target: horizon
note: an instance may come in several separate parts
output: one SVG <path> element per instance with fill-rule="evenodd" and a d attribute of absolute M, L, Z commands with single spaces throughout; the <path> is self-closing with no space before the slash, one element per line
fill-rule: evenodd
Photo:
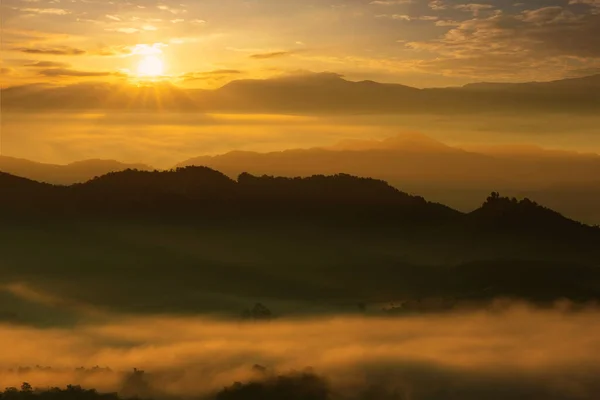
<path fill-rule="evenodd" d="M 264 81 L 295 78 L 315 76 L 332 76 L 349 82 L 356 83 L 372 82 L 379 84 L 406 86 L 421 90 L 430 89 L 438 89 L 461 88 L 471 85 L 482 84 L 522 84 L 553 83 L 563 81 L 569 81 L 596 77 L 600 76 L 600 71 L 586 75 L 571 77 L 556 78 L 547 80 L 481 80 L 476 80 L 461 84 L 443 86 L 412 86 L 400 81 L 391 81 L 367 79 L 351 79 L 347 76 L 326 70 L 322 71 L 306 71 L 292 72 L 280 75 L 265 77 L 248 78 L 232 79 L 233 80 L 203 90 L 218 90 L 234 82 L 241 81 Z M 2 89 L 31 86 L 58 86 L 62 87 L 72 85 L 86 84 L 93 85 L 99 84 L 118 85 L 128 85 L 140 87 L 155 87 L 163 85 L 170 85 L 193 90 L 198 88 L 191 88 L 174 81 L 161 80 L 110 82 L 98 80 L 89 80 L 82 82 L 70 82 L 58 83 L 36 82 L 32 83 L 16 84 L 12 86 L 3 86 Z"/>

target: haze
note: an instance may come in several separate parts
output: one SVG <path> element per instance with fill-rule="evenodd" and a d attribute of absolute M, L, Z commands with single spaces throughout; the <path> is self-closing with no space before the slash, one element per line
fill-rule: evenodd
<path fill-rule="evenodd" d="M 2 400 L 530 400 L 594 400 L 599 394 L 600 352 L 600 15 L 600 0 L 471 1 L 461 0 L 1 0 L 0 63 L 0 383 Z"/>

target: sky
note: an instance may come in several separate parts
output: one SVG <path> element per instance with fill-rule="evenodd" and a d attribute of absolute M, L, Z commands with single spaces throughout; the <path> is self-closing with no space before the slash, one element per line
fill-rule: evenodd
<path fill-rule="evenodd" d="M 352 80 L 370 80 L 401 83 L 418 87 L 454 86 L 477 81 L 512 81 L 550 80 L 589 75 L 600 72 L 600 0 L 533 0 L 527 1 L 489 0 L 476 3 L 461 0 L 163 0 L 2 0 L 2 81 L 5 86 L 38 83 L 64 84 L 85 81 L 134 81 L 146 78 L 160 79 L 191 88 L 215 88 L 237 78 L 264 78 L 303 71 L 339 73 Z"/>

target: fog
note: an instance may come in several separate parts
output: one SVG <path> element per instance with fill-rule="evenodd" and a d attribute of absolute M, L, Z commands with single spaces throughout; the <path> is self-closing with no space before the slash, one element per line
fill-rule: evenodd
<path fill-rule="evenodd" d="M 491 115 L 453 116 L 417 115 L 394 116 L 388 115 L 358 116 L 247 115 L 235 114 L 228 115 L 186 114 L 160 112 L 155 114 L 145 113 L 41 113 L 32 118 L 30 114 L 3 113 L 3 155 L 29 159 L 34 161 L 61 164 L 94 158 L 115 159 L 124 162 L 142 162 L 158 168 L 170 168 L 186 159 L 202 155 L 213 155 L 235 150 L 243 150 L 264 152 L 332 145 L 346 139 L 381 139 L 405 132 L 419 132 L 451 145 L 472 145 L 528 143 L 549 147 L 600 153 L 600 141 L 597 136 L 598 117 L 581 115 L 573 118 L 567 114 L 539 115 Z"/>
<path fill-rule="evenodd" d="M 523 303 L 494 310 L 396 318 L 359 318 L 333 317 L 316 319 L 280 320 L 258 323 L 171 316 L 117 316 L 80 324 L 72 329 L 43 329 L 5 324 L 0 327 L 0 342 L 7 344 L 0 355 L 0 386 L 18 386 L 25 380 L 35 387 L 62 386 L 73 383 L 106 391 L 120 391 L 125 373 L 135 367 L 144 369 L 155 397 L 170 395 L 205 398 L 236 381 L 258 379 L 251 366 L 258 364 L 267 368 L 268 374 L 284 374 L 310 367 L 327 382 L 334 398 L 360 398 L 366 389 L 377 388 L 380 397 L 367 396 L 363 398 L 430 399 L 534 399 L 589 399 L 600 390 L 600 383 L 596 379 L 600 370 L 600 311 L 594 308 L 575 313 L 558 308 L 544 311 L 532 309 Z M 74 367 L 111 367 L 113 372 L 82 373 L 73 371 Z M 50 365 L 52 370 L 8 371 L 9 367 Z"/>

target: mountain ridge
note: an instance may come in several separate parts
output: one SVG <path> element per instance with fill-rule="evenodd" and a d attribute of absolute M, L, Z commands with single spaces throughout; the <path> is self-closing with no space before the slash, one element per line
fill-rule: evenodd
<path fill-rule="evenodd" d="M 170 307 L 197 312 L 227 306 L 215 305 L 199 292 L 222 293 L 235 298 L 286 299 L 323 302 L 345 299 L 377 301 L 399 298 L 422 299 L 440 296 L 451 299 L 459 295 L 484 301 L 503 296 L 549 301 L 566 297 L 574 300 L 599 299 L 600 229 L 578 223 L 530 200 L 509 199 L 494 192 L 478 210 L 466 214 L 396 189 L 384 181 L 344 174 L 295 178 L 241 174 L 235 180 L 209 167 L 191 167 L 163 172 L 127 170 L 97 177 L 87 182 L 66 186 L 45 184 L 0 173 L 0 218 L 2 222 L 3 264 L 12 265 L 15 279 L 35 275 L 43 287 L 64 292 L 86 304 L 165 310 L 163 296 L 170 299 Z M 56 276 L 64 277 L 65 285 L 56 286 Z"/>
<path fill-rule="evenodd" d="M 116 111 L 155 110 L 166 110 L 186 112 L 222 112 L 336 114 L 360 113 L 364 114 L 457 113 L 506 112 L 550 112 L 563 111 L 587 113 L 600 111 L 600 93 L 589 88 L 600 80 L 600 75 L 578 78 L 570 78 L 557 81 L 508 84 L 500 83 L 476 83 L 461 87 L 420 89 L 399 84 L 390 84 L 371 81 L 350 81 L 335 73 L 312 73 L 306 74 L 265 79 L 249 79 L 232 81 L 219 88 L 211 90 L 187 89 L 168 83 L 153 86 L 145 85 L 139 86 L 93 82 L 51 87 L 35 85 L 9 87 L 4 92 L 4 106 L 6 111 L 71 111 L 97 109 L 108 109 Z"/>
<path fill-rule="evenodd" d="M 62 165 L 37 162 L 25 159 L 6 156 L 0 156 L 0 171 L 29 178 L 35 180 L 55 184 L 69 184 L 86 181 L 98 175 L 103 175 L 110 172 L 118 171 L 130 168 L 144 170 L 150 170 L 153 168 L 145 164 L 137 163 L 123 163 L 115 160 L 99 159 L 88 159 L 74 162 Z"/>
<path fill-rule="evenodd" d="M 244 172 L 259 176 L 270 175 L 285 177 L 307 177 L 320 174 L 329 175 L 341 173 L 357 176 L 366 176 L 385 181 L 394 187 L 410 193 L 417 193 L 433 201 L 466 212 L 474 211 L 491 191 L 499 191 L 511 197 L 531 197 L 573 219 L 592 224 L 600 224 L 600 214 L 596 205 L 600 200 L 600 155 L 518 146 L 495 146 L 480 148 L 450 146 L 421 134 L 408 133 L 382 140 L 342 141 L 336 145 L 305 149 L 290 149 L 279 152 L 232 151 L 224 154 L 195 157 L 177 164 L 174 168 L 190 166 L 206 166 L 224 173 L 231 179 L 236 179 Z M 62 185 L 85 182 L 95 177 L 129 168 L 152 171 L 153 167 L 142 164 L 128 164 L 106 160 L 99 169 L 84 168 L 93 161 L 78 162 L 67 165 L 34 164 L 42 170 L 38 171 L 24 163 L 26 168 L 3 169 L 0 157 L 0 170 L 35 180 Z M 76 174 L 59 172 L 81 166 Z"/>
<path fill-rule="evenodd" d="M 64 186 L 45 183 L 0 172 L 0 187 L 4 196 L 0 201 L 7 207 L 18 210 L 20 196 L 25 196 L 28 204 L 36 204 L 36 199 L 29 197 L 39 191 L 41 205 L 47 201 L 42 195 L 55 196 L 62 207 L 77 207 L 89 202 L 101 207 L 111 203 L 107 210 L 120 202 L 128 210 L 131 205 L 143 205 L 148 209 L 162 207 L 159 200 L 165 200 L 169 205 L 178 204 L 188 206 L 197 201 L 217 202 L 215 208 L 223 201 L 228 203 L 245 202 L 265 209 L 290 206 L 307 206 L 309 210 L 322 207 L 329 211 L 346 207 L 352 207 L 358 210 L 362 208 L 373 211 L 380 207 L 397 211 L 406 206 L 409 213 L 419 211 L 428 212 L 443 219 L 461 216 L 492 216 L 496 218 L 500 215 L 502 219 L 514 212 L 533 211 L 540 219 L 551 215 L 554 220 L 570 221 L 580 226 L 587 225 L 568 219 L 557 212 L 543 207 L 528 199 L 520 201 L 503 197 L 495 192 L 476 210 L 470 213 L 462 213 L 442 204 L 429 202 L 422 197 L 408 194 L 397 189 L 382 180 L 343 174 L 288 178 L 265 175 L 259 176 L 243 173 L 235 180 L 220 172 L 207 167 L 186 167 L 165 171 L 148 171 L 129 169 L 96 177 L 86 182 Z"/>

